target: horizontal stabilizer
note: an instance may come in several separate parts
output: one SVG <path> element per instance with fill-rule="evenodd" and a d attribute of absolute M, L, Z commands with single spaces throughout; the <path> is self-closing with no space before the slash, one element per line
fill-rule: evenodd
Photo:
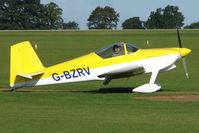
<path fill-rule="evenodd" d="M 32 79 L 33 76 L 35 76 L 43 74 L 45 72 L 38 72 L 40 73 L 29 74 L 31 75 L 21 74 L 19 74 L 17 75 L 25 78 Z"/>

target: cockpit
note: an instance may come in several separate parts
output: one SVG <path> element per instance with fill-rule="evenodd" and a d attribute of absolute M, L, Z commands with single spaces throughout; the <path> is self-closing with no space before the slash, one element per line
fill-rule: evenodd
<path fill-rule="evenodd" d="M 121 55 L 130 54 L 136 52 L 138 49 L 139 51 L 139 48 L 133 45 L 124 43 L 119 43 L 117 44 L 113 44 L 103 48 L 95 52 L 98 55 L 102 58 L 104 59 L 112 57 L 121 56 Z"/>

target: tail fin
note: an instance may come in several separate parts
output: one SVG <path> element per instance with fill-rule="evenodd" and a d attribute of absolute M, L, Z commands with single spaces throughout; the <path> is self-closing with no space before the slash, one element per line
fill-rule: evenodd
<path fill-rule="evenodd" d="M 44 67 L 34 50 L 31 45 L 29 41 L 25 41 L 11 46 L 10 59 L 10 86 L 13 87 L 19 87 L 24 86 L 26 78 L 32 79 L 32 76 L 38 75 L 44 73 L 42 72 L 37 72 L 40 70 L 44 68 Z"/>

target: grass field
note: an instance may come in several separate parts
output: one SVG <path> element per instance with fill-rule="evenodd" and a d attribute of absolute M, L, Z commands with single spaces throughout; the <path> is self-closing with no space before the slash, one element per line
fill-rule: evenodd
<path fill-rule="evenodd" d="M 113 80 L 108 86 L 103 86 L 101 81 L 75 83 L 47 86 L 31 87 L 25 89 L 47 89 L 70 90 L 67 92 L 19 92 L 13 93 L 0 91 L 0 132 L 13 133 L 41 132 L 56 133 L 68 132 L 72 133 L 81 132 L 110 132 L 119 133 L 124 132 L 149 133 L 160 132 L 164 133 L 173 132 L 180 133 L 184 132 L 199 133 L 199 102 L 195 101 L 190 102 L 186 101 L 177 102 L 165 101 L 152 101 L 140 99 L 135 99 L 135 97 L 142 97 L 168 95 L 183 95 L 181 94 L 142 94 L 130 93 L 132 88 L 139 86 L 149 81 L 150 75 L 139 75 L 141 76 L 132 77 L 128 79 L 121 79 Z M 97 50 L 112 43 L 123 42 L 133 44 L 141 48 L 146 48 L 146 40 L 150 41 L 150 48 L 178 47 L 177 36 L 175 30 L 147 30 L 136 31 L 47 31 L 32 31 L 10 32 L 0 32 L 0 88 L 9 88 L 9 47 L 13 44 L 23 41 L 29 40 L 32 44 L 37 43 L 38 47 L 37 53 L 44 65 L 48 66 L 63 62 L 74 58 Z M 164 73 L 160 73 L 157 80 L 162 84 L 162 92 L 199 92 L 199 68 L 198 70 L 199 62 L 198 60 L 199 56 L 199 30 L 190 30 L 192 31 L 183 30 L 181 36 L 183 46 L 192 49 L 192 53 L 186 57 L 190 79 L 186 79 L 183 68 L 182 62 L 176 62 L 177 68 L 171 71 Z"/>

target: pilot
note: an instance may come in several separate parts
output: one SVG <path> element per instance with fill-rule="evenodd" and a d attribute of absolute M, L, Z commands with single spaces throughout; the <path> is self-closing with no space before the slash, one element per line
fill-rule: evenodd
<path fill-rule="evenodd" d="M 114 45 L 113 48 L 113 57 L 116 56 L 120 55 L 121 47 L 122 46 Z"/>

